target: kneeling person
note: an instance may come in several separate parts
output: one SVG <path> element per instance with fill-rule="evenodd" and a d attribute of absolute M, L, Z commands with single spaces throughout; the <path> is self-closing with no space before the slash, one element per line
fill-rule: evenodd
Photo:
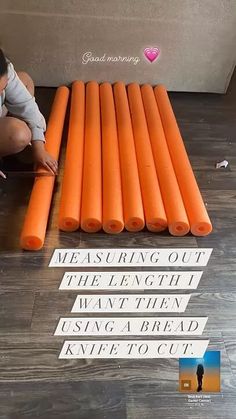
<path fill-rule="evenodd" d="M 53 173 L 57 173 L 57 161 L 45 150 L 45 138 L 44 133 L 46 129 L 46 123 L 44 118 L 39 109 L 34 97 L 34 85 L 33 81 L 27 73 L 23 72 L 16 73 L 13 65 L 6 57 L 0 48 L 0 158 L 6 156 L 18 153 L 25 149 L 28 145 L 32 145 L 33 158 L 36 165 L 42 166 Z M 0 176 L 5 177 L 4 173 L 0 171 Z M 8 111 L 11 116 L 5 116 Z"/>

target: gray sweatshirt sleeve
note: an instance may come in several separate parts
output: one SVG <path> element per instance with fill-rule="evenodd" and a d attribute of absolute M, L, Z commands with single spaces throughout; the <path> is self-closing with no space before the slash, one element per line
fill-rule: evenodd
<path fill-rule="evenodd" d="M 32 140 L 41 140 L 45 142 L 45 138 L 44 133 L 46 129 L 46 123 L 44 118 L 39 109 L 34 97 L 31 95 L 23 83 L 19 78 L 14 68 L 13 64 L 9 61 L 8 68 L 8 83 L 5 89 L 5 104 L 9 112 L 14 115 L 20 119 L 24 120 L 28 125 L 31 130 L 32 134 Z"/>

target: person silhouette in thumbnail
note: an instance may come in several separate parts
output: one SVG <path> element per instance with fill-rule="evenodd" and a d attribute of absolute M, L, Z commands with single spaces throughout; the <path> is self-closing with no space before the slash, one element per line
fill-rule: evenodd
<path fill-rule="evenodd" d="M 202 381 L 204 373 L 204 368 L 202 364 L 198 364 L 196 373 L 198 382 L 198 385 L 197 392 L 202 391 Z"/>

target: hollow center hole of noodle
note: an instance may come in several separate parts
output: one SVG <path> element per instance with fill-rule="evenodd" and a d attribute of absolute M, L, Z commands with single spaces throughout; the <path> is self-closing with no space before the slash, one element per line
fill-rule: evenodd
<path fill-rule="evenodd" d="M 197 229 L 201 232 L 203 232 L 205 230 L 204 227 L 205 226 L 201 226 Z"/>
<path fill-rule="evenodd" d="M 33 247 L 37 245 L 36 241 L 34 239 L 30 239 L 27 241 L 27 245 L 30 247 Z"/>
<path fill-rule="evenodd" d="M 72 226 L 72 222 L 70 221 L 66 221 L 65 224 L 67 227 L 71 227 Z"/>
<path fill-rule="evenodd" d="M 88 227 L 93 229 L 94 227 L 95 229 L 96 225 L 94 222 L 89 222 L 88 225 Z"/>

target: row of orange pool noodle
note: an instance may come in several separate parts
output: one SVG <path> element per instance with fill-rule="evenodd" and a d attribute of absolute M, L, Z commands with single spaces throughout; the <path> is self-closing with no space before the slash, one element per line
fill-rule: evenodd
<path fill-rule="evenodd" d="M 129 231 L 140 231 L 146 226 L 151 232 L 159 232 L 168 228 L 170 233 L 175 236 L 182 236 L 191 231 L 194 236 L 205 236 L 211 232 L 212 226 L 188 158 L 185 148 L 165 87 L 160 84 L 154 88 L 147 84 L 140 86 L 136 83 L 132 83 L 126 88 L 123 82 L 116 82 L 113 87 L 108 83 L 99 84 L 93 80 L 85 85 L 82 81 L 75 81 L 72 86 L 72 90 L 68 138 L 59 211 L 59 228 L 64 231 L 75 231 L 80 227 L 87 232 L 96 232 L 102 229 L 108 233 L 120 233 L 124 228 Z M 23 249 L 37 250 L 43 247 L 54 184 L 54 177 L 36 177 L 25 220 L 20 242 Z M 57 89 L 49 120 L 46 135 L 46 146 L 49 153 L 58 159 L 69 92 L 68 88 L 64 86 Z"/>

